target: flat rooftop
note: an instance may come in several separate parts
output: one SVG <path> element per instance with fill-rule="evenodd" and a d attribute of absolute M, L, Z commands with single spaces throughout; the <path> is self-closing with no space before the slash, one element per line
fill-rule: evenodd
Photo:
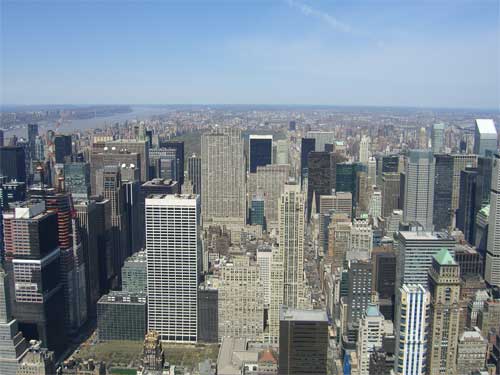
<path fill-rule="evenodd" d="M 290 309 L 282 308 L 280 311 L 280 320 L 289 321 L 319 321 L 328 322 L 328 317 L 325 310 L 308 310 Z"/>

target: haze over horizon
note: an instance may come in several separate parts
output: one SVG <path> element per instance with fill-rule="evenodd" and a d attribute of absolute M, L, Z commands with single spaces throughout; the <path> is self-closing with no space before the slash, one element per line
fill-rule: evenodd
<path fill-rule="evenodd" d="M 35 105 L 53 103 L 100 104 L 203 104 L 312 105 L 416 107 L 500 109 L 500 29 L 499 2 L 494 0 L 466 1 L 413 1 L 403 4 L 392 1 L 289 1 L 198 2 L 119 2 L 5 1 L 1 3 L 1 104 Z"/>

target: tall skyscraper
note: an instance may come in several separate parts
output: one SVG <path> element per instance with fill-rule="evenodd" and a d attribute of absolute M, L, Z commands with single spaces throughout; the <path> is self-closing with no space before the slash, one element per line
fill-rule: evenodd
<path fill-rule="evenodd" d="M 432 151 L 435 154 L 442 152 L 444 147 L 444 135 L 445 125 L 442 123 L 435 123 L 437 124 L 433 124 L 431 133 Z"/>
<path fill-rule="evenodd" d="M 322 195 L 331 195 L 332 191 L 335 187 L 336 173 L 336 158 L 335 154 L 327 152 L 310 152 L 308 158 L 308 185 L 307 194 L 307 216 L 308 220 L 312 215 L 318 212 L 312 212 L 313 204 L 313 197 L 315 200 L 314 204 L 317 210 L 319 209 L 320 197 Z"/>
<path fill-rule="evenodd" d="M 5 177 L 9 180 L 15 180 L 21 182 L 26 182 L 26 161 L 25 150 L 23 147 L 13 146 L 5 146 L 0 148 L 0 175 Z"/>
<path fill-rule="evenodd" d="M 36 153 L 35 148 L 35 144 L 36 138 L 38 135 L 38 124 L 34 123 L 27 125 L 28 144 L 29 156 L 30 160 L 36 160 L 35 155 Z"/>
<path fill-rule="evenodd" d="M 4 375 L 16 375 L 16 371 L 19 363 L 26 353 L 28 349 L 28 345 L 22 334 L 19 330 L 18 322 L 12 318 L 10 306 L 9 285 L 8 278 L 9 276 L 0 265 L 0 373 Z"/>
<path fill-rule="evenodd" d="M 400 231 L 396 233 L 395 244 L 397 251 L 396 287 L 399 288 L 404 284 L 420 284 L 426 286 L 428 277 L 428 271 L 432 263 L 432 257 L 443 248 L 447 249 L 454 255 L 455 240 L 444 232 L 428 232 L 416 230 L 414 231 Z"/>
<path fill-rule="evenodd" d="M 384 332 L 384 317 L 381 313 L 377 305 L 370 303 L 367 308 L 361 320 L 357 344 L 357 351 L 359 374 L 362 375 L 368 375 L 369 373 L 370 355 L 376 351 L 377 349 L 382 347 L 382 340 Z"/>
<path fill-rule="evenodd" d="M 225 264 L 221 265 L 218 299 L 218 312 L 219 316 L 218 321 L 219 326 L 218 330 L 219 342 L 225 337 L 233 337 L 244 338 L 255 341 L 261 340 L 264 328 L 264 305 L 263 301 L 264 297 L 264 293 L 262 281 L 260 275 L 260 267 L 256 262 L 251 262 L 249 257 L 245 255 L 236 256 Z"/>
<path fill-rule="evenodd" d="M 308 131 L 307 134 L 307 138 L 311 138 L 315 139 L 315 151 L 317 152 L 321 152 L 326 151 L 325 146 L 325 145 L 330 144 L 334 144 L 335 142 L 335 136 L 334 132 L 322 131 Z"/>
<path fill-rule="evenodd" d="M 432 265 L 429 271 L 429 288 L 431 300 L 430 307 L 430 325 L 429 346 L 427 360 L 427 370 L 429 375 L 454 374 L 456 369 L 456 357 L 459 334 L 460 271 L 459 266 L 455 261 L 447 249 L 443 249 L 433 256 Z"/>
<path fill-rule="evenodd" d="M 400 192 L 401 180 L 400 173 L 394 172 L 384 172 L 381 179 L 382 183 L 381 185 L 382 197 L 382 216 L 386 219 L 390 217 L 393 211 L 400 208 Z"/>
<path fill-rule="evenodd" d="M 473 168 L 468 168 L 464 171 L 461 171 L 460 188 L 459 202 L 458 209 L 456 213 L 456 227 L 462 231 L 466 240 L 470 243 L 473 243 L 473 235 L 475 224 L 475 220 L 477 211 L 475 207 L 476 199 L 476 193 L 477 169 Z"/>
<path fill-rule="evenodd" d="M 370 143 L 370 139 L 367 135 L 363 135 L 359 144 L 359 162 L 365 165 L 369 164 L 368 163 Z"/>
<path fill-rule="evenodd" d="M 477 168 L 477 155 L 457 154 L 453 154 L 453 178 L 452 199 L 452 203 L 451 208 L 453 215 L 458 208 L 459 204 L 460 182 L 461 171 L 467 170 L 465 169 L 470 168 Z"/>
<path fill-rule="evenodd" d="M 202 157 L 202 214 L 204 227 L 210 223 L 240 226 L 246 224 L 246 182 L 243 143 L 240 130 L 235 128 L 218 128 L 210 133 L 203 134 L 201 139 Z"/>
<path fill-rule="evenodd" d="M 495 154 L 498 149 L 497 143 L 498 139 L 497 131 L 493 119 L 476 119 L 474 139 L 474 154 L 478 155 L 483 156 L 487 155 L 488 153 Z"/>
<path fill-rule="evenodd" d="M 451 226 L 452 212 L 453 171 L 453 156 L 448 154 L 437 154 L 435 157 L 435 169 L 433 215 L 433 222 L 435 230 L 446 230 Z"/>
<path fill-rule="evenodd" d="M 10 276 L 10 286 L 9 291 L 12 303 L 12 315 L 19 323 L 20 330 L 24 332 L 26 339 L 40 339 L 44 346 L 59 353 L 63 351 L 67 342 L 65 323 L 63 286 L 61 280 L 61 262 L 60 249 L 58 243 L 58 229 L 57 216 L 55 212 L 47 212 L 44 201 L 32 200 L 16 206 L 12 211 L 4 213 L 5 270 Z"/>
<path fill-rule="evenodd" d="M 271 278 L 271 301 L 269 309 L 269 341 L 273 343 L 278 343 L 279 335 L 279 317 L 281 304 L 291 308 L 301 308 L 304 303 L 304 274 L 303 270 L 304 264 L 305 206 L 305 201 L 299 185 L 286 185 L 285 190 L 280 199 L 279 212 L 279 248 L 273 251 L 272 269 Z"/>
<path fill-rule="evenodd" d="M 149 180 L 149 149 L 147 140 L 122 139 L 120 140 L 109 141 L 105 142 L 105 149 L 108 153 L 112 154 L 114 153 L 119 155 L 134 154 L 138 154 L 139 156 L 141 178 L 141 182 L 145 182 Z M 116 165 L 120 165 L 123 163 L 131 164 L 123 161 Z M 133 163 L 137 166 L 137 162 Z M 107 162 L 105 165 L 109 165 Z"/>
<path fill-rule="evenodd" d="M 490 207 L 488 233 L 485 269 L 485 280 L 491 285 L 500 286 L 500 155 L 495 153 L 493 164 L 493 170 L 491 184 L 491 190 Z"/>
<path fill-rule="evenodd" d="M 72 154 L 72 139 L 71 135 L 59 135 L 61 134 L 55 136 L 54 142 L 55 158 L 55 162 L 61 164 L 66 162 L 68 157 Z"/>
<path fill-rule="evenodd" d="M 404 219 L 408 222 L 413 221 L 418 222 L 427 230 L 432 230 L 433 213 L 435 166 L 434 157 L 431 151 L 419 150 L 410 150 L 408 158 L 408 162 L 405 173 L 406 177 L 405 186 L 404 209 Z"/>
<path fill-rule="evenodd" d="M 177 174 L 178 180 L 181 186 L 184 184 L 184 161 L 185 157 L 184 150 L 184 141 L 172 141 L 167 141 L 161 142 L 161 146 L 166 148 L 175 150 L 175 154 Z"/>
<path fill-rule="evenodd" d="M 188 179 L 191 183 L 193 188 L 193 193 L 201 195 L 201 158 L 195 154 L 192 154 L 188 159 L 188 170 L 187 168 Z"/>
<path fill-rule="evenodd" d="M 276 151 L 275 164 L 281 165 L 290 163 L 289 162 L 289 143 L 287 139 L 283 139 L 281 140 L 277 140 L 276 143 Z"/>
<path fill-rule="evenodd" d="M 249 135 L 249 173 L 255 173 L 258 166 L 265 166 L 271 164 L 273 159 L 272 155 L 273 143 L 273 139 L 272 135 Z"/>
<path fill-rule="evenodd" d="M 426 362 L 428 340 L 427 339 L 430 296 L 428 291 L 420 284 L 411 284 L 400 287 L 396 323 L 397 328 L 396 335 L 396 358 L 394 372 L 399 375 L 422 375 L 426 374 Z"/>
<path fill-rule="evenodd" d="M 76 162 L 72 162 L 68 163 L 65 163 L 64 166 L 65 190 L 72 194 L 73 198 L 78 199 L 86 199 L 90 196 L 91 192 L 90 177 L 90 166 L 88 163 Z"/>
<path fill-rule="evenodd" d="M 148 296 L 148 331 L 154 330 L 158 332 L 162 340 L 177 342 L 197 342 L 197 307 L 198 279 L 200 259 L 199 227 L 200 221 L 199 215 L 200 207 L 199 196 L 186 195 L 152 195 L 146 199 L 145 215 L 146 219 L 147 282 Z"/>
<path fill-rule="evenodd" d="M 276 165 L 258 166 L 257 171 L 249 176 L 248 187 L 249 199 L 255 196 L 262 197 L 264 201 L 264 213 L 267 230 L 270 231 L 278 228 L 278 224 L 279 201 L 281 196 L 285 189 L 285 185 L 288 180 L 290 172 L 290 165 Z"/>
<path fill-rule="evenodd" d="M 301 310 L 284 308 L 280 311 L 279 368 L 279 375 L 314 375 L 327 374 L 328 323 L 328 318 L 325 310 Z"/>
<path fill-rule="evenodd" d="M 313 138 L 302 138 L 301 141 L 301 160 L 300 158 L 301 163 L 300 165 L 301 171 L 301 184 L 303 183 L 304 179 L 308 174 L 308 159 L 309 153 L 315 151 L 315 143 L 317 141 Z"/>

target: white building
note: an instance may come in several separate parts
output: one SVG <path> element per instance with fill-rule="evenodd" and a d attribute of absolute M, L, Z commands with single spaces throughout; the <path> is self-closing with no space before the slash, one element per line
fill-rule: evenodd
<path fill-rule="evenodd" d="M 202 214 L 204 227 L 210 223 L 240 227 L 246 223 L 246 177 L 243 140 L 239 129 L 233 128 L 217 128 L 210 133 L 203 134 L 201 138 L 201 149 L 202 155 L 201 168 L 202 202 Z"/>
<path fill-rule="evenodd" d="M 288 140 L 284 139 L 280 140 L 276 140 L 276 158 L 275 163 L 278 164 L 288 164 L 289 162 L 289 145 Z"/>
<path fill-rule="evenodd" d="M 399 291 L 399 300 L 397 306 L 397 316 L 395 321 L 398 322 L 396 336 L 397 340 L 396 344 L 395 373 L 401 375 L 424 375 L 426 371 L 427 333 L 428 327 L 428 313 L 430 301 L 430 296 L 428 292 L 422 285 L 409 284 L 402 286 Z"/>
<path fill-rule="evenodd" d="M 404 220 L 407 222 L 418 222 L 427 230 L 432 230 L 434 193 L 434 184 L 435 162 L 434 157 L 431 151 L 423 150 L 409 150 L 408 162 L 405 171 L 406 175 L 404 201 Z"/>
<path fill-rule="evenodd" d="M 260 268 L 260 278 L 262 283 L 263 291 L 264 305 L 269 306 L 271 299 L 271 278 L 272 256 L 272 247 L 268 246 L 259 246 L 257 249 L 257 262 Z"/>
<path fill-rule="evenodd" d="M 359 162 L 365 165 L 369 164 L 368 163 L 369 154 L 370 142 L 370 137 L 363 135 L 360 141 L 359 146 Z"/>
<path fill-rule="evenodd" d="M 485 279 L 490 285 L 500 286 L 500 157 L 497 153 L 494 157 L 490 201 L 489 221 L 487 245 L 485 269 Z"/>
<path fill-rule="evenodd" d="M 357 352 L 359 375 L 369 375 L 369 365 L 371 353 L 382 346 L 382 340 L 385 332 L 384 327 L 384 317 L 379 310 L 378 306 L 375 304 L 369 304 L 363 317 L 360 322 L 357 345 Z"/>
<path fill-rule="evenodd" d="M 147 270 L 148 310 L 148 330 L 153 330 L 158 332 L 162 340 L 177 342 L 197 342 L 197 300 L 198 278 L 200 259 L 199 213 L 200 209 L 199 196 L 187 195 L 153 195 L 145 199 Z"/>

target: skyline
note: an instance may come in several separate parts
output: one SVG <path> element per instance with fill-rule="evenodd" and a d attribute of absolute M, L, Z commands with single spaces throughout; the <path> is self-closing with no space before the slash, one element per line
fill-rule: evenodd
<path fill-rule="evenodd" d="M 403 5 L 391 1 L 317 2 L 287 0 L 271 2 L 237 2 L 219 1 L 214 3 L 188 2 L 101 2 L 91 1 L 68 4 L 58 1 L 45 2 L 5 1 L 1 4 L 2 76 L 0 105 L 91 104 L 222 104 L 352 106 L 493 109 L 500 109 L 499 6 L 497 1 L 416 1 Z"/>

